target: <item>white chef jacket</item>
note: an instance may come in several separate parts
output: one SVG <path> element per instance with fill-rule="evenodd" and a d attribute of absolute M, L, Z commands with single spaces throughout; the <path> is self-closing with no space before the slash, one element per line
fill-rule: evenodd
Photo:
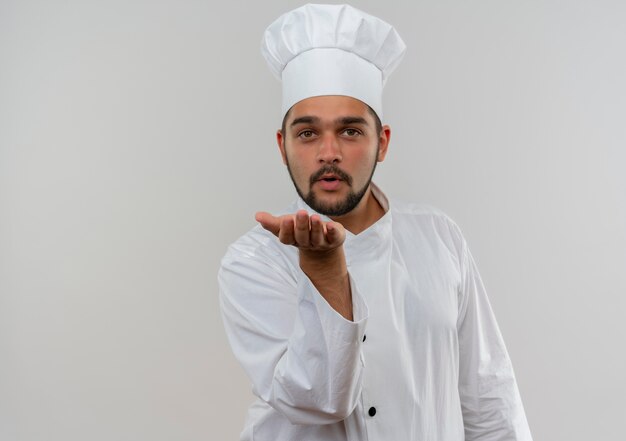
<path fill-rule="evenodd" d="M 345 252 L 353 300 L 353 321 L 346 320 L 330 306 L 299 267 L 297 248 L 280 243 L 276 237 L 258 225 L 231 245 L 223 259 L 218 278 L 222 316 L 231 348 L 252 382 L 256 401 L 250 406 L 241 437 L 241 441 L 462 441 L 532 441 L 509 357 L 477 268 L 459 227 L 437 208 L 389 200 L 373 182 L 372 193 L 386 212 L 374 225 L 356 235 L 346 231 Z M 300 198 L 284 212 L 293 213 L 300 209 L 315 213 Z"/>

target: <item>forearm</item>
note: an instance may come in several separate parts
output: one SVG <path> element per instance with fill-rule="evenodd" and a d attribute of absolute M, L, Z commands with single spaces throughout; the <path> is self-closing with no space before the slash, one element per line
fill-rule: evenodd
<path fill-rule="evenodd" d="M 236 258 L 225 258 L 219 273 L 220 303 L 226 332 L 236 357 L 253 382 L 255 394 L 280 412 L 293 424 L 328 424 L 342 420 L 352 412 L 360 396 L 363 365 L 360 358 L 361 346 L 368 315 L 368 308 L 356 285 L 351 285 L 354 305 L 354 319 L 350 322 L 338 314 L 322 296 L 309 278 L 297 270 L 292 273 L 295 284 L 290 283 L 279 274 L 292 270 L 269 265 L 271 257 L 266 254 L 258 258 L 236 254 Z"/>
<path fill-rule="evenodd" d="M 314 253 L 306 250 L 300 250 L 300 266 L 302 270 L 309 278 L 315 287 L 328 303 L 331 307 L 348 320 L 353 321 L 352 299 L 350 285 L 345 257 L 343 247 L 338 248 L 322 253 L 318 251 Z"/>
<path fill-rule="evenodd" d="M 308 277 L 303 277 L 298 283 L 298 306 L 293 331 L 289 337 L 286 350 L 274 370 L 271 394 L 267 396 L 269 402 L 295 424 L 327 424 L 339 421 L 347 417 L 354 409 L 360 397 L 363 372 L 363 364 L 360 358 L 362 339 L 366 325 L 366 316 L 357 314 L 359 307 L 355 308 L 354 321 L 349 321 L 338 314 L 320 294 Z M 354 292 L 356 305 L 361 304 L 361 312 L 366 314 L 367 310 L 356 288 Z"/>
<path fill-rule="evenodd" d="M 460 287 L 459 317 L 457 325 L 459 348 L 459 390 L 465 426 L 465 440 L 470 441 L 510 441 L 533 441 L 520 396 L 511 361 L 484 286 L 474 260 L 465 242 L 461 258 L 462 279 Z"/>

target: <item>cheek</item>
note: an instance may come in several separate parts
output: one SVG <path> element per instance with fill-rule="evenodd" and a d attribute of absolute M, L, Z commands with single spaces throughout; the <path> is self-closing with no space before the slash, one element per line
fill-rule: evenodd
<path fill-rule="evenodd" d="M 358 178 L 362 180 L 367 180 L 371 172 L 377 161 L 377 157 L 375 153 L 374 154 L 368 155 L 364 158 L 362 157 L 355 165 L 354 170 L 358 172 Z"/>
<path fill-rule="evenodd" d="M 304 185 L 308 187 L 309 178 L 313 171 L 308 170 L 300 158 L 295 158 L 291 155 L 288 155 L 288 165 L 290 169 L 291 173 L 293 177 L 301 186 Z"/>

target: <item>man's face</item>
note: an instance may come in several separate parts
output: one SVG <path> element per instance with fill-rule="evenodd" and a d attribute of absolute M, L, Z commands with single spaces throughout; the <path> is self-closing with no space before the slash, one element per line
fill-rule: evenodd
<path fill-rule="evenodd" d="M 292 180 L 299 195 L 311 208 L 322 214 L 330 216 L 341 216 L 350 212 L 357 206 L 367 191 L 377 162 L 383 160 L 386 154 L 390 131 L 388 126 L 384 126 L 382 131 L 378 134 L 375 120 L 365 104 L 354 98 L 343 96 L 322 96 L 308 98 L 297 103 L 291 108 L 285 123 L 285 134 L 278 130 L 277 139 L 284 162 L 287 166 Z"/>

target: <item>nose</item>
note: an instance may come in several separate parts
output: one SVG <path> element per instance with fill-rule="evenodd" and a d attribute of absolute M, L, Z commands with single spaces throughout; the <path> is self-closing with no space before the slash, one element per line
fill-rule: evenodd
<path fill-rule="evenodd" d="M 337 138 L 334 134 L 327 134 L 322 137 L 318 152 L 318 161 L 321 163 L 331 163 L 341 162 L 342 158 L 341 151 Z"/>

